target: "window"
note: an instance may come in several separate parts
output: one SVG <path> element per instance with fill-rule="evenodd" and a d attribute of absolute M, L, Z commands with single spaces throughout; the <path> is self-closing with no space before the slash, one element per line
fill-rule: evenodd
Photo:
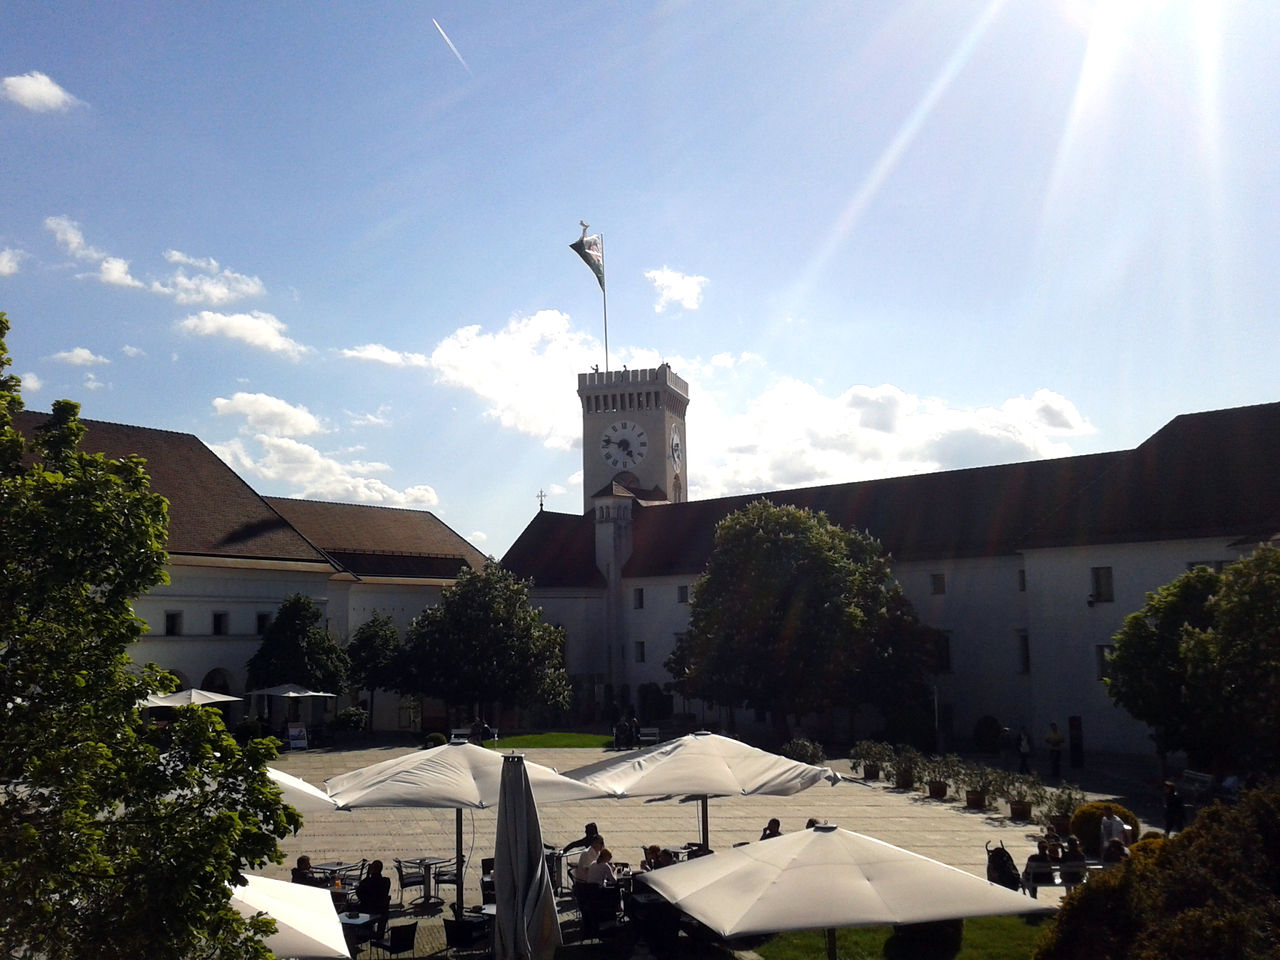
<path fill-rule="evenodd" d="M 644 609 L 644 588 L 634 588 L 634 601 L 633 603 L 634 609 Z"/>
<path fill-rule="evenodd" d="M 164 615 L 164 635 L 169 636 L 178 636 L 182 634 L 182 612 L 167 611 Z"/>
<path fill-rule="evenodd" d="M 686 604 L 689 602 L 689 589 L 688 585 L 677 585 L 677 603 Z"/>
<path fill-rule="evenodd" d="M 939 573 L 930 574 L 931 588 L 932 595 L 941 595 L 946 593 L 946 581 L 945 574 Z"/>
<path fill-rule="evenodd" d="M 264 634 L 272 622 L 273 617 L 273 613 L 267 612 L 259 612 L 256 614 L 255 627 L 255 632 L 260 636 Z"/>
<path fill-rule="evenodd" d="M 1029 636 L 1027 630 L 1017 630 L 1016 633 L 1018 653 L 1019 673 L 1028 675 L 1031 671 L 1031 654 L 1029 642 Z"/>
<path fill-rule="evenodd" d="M 646 656 L 645 641 L 634 641 L 634 662 L 638 664 L 646 662 Z"/>
<path fill-rule="evenodd" d="M 211 634 L 217 636 L 224 636 L 228 634 L 228 630 L 229 616 L 227 612 L 218 611 L 212 614 Z"/>
<path fill-rule="evenodd" d="M 1114 602 L 1112 567 L 1091 567 L 1091 593 L 1089 598 L 1091 603 Z"/>
<path fill-rule="evenodd" d="M 1097 676 L 1097 680 L 1105 680 L 1109 675 L 1109 662 L 1114 652 L 1114 645 L 1110 644 L 1100 644 L 1095 647 L 1096 656 Z"/>
<path fill-rule="evenodd" d="M 1026 573 L 1025 569 L 1019 569 L 1017 579 L 1019 592 L 1026 592 Z"/>
<path fill-rule="evenodd" d="M 939 631 L 935 644 L 935 663 L 934 668 L 937 673 L 952 673 L 951 648 L 951 631 Z"/>

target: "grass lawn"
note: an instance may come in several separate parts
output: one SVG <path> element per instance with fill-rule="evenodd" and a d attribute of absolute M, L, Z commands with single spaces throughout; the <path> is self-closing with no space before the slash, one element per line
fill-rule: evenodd
<path fill-rule="evenodd" d="M 561 732 L 546 733 L 502 738 L 496 741 L 490 741 L 485 744 L 499 750 L 550 748 L 599 748 L 612 746 L 613 738 L 607 735 L 586 734 Z"/>
<path fill-rule="evenodd" d="M 1029 960 L 1045 924 L 1044 918 L 1000 917 L 986 917 L 965 920 L 962 947 L 955 960 Z M 755 950 L 764 960 L 812 960 L 826 957 L 825 935 L 824 931 L 806 931 L 779 935 Z M 883 960 L 885 942 L 892 933 L 892 927 L 868 927 L 837 930 L 837 955 L 840 960 Z"/>

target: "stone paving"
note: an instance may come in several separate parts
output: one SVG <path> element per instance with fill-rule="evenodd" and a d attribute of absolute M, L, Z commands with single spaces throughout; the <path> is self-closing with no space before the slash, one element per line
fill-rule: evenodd
<path fill-rule="evenodd" d="M 791 797 L 747 797 L 713 798 L 709 801 L 709 829 L 712 849 L 757 839 L 768 818 L 779 817 L 784 832 L 801 829 L 810 816 L 882 840 L 985 877 L 985 843 L 1004 843 L 1020 866 L 1033 851 L 1040 831 L 1036 825 L 1014 822 L 994 811 L 972 812 L 955 800 L 933 801 L 918 792 L 898 791 L 886 782 L 854 781 L 831 786 L 822 784 Z M 259 872 L 286 880 L 297 855 L 308 853 L 314 863 L 382 859 L 392 880 L 393 905 L 399 895 L 392 862 L 395 857 L 454 856 L 456 811 L 411 808 L 367 808 L 307 814 L 300 833 L 281 842 L 287 860 Z M 539 811 L 544 841 L 563 845 L 582 835 L 585 822 L 595 821 L 618 862 L 636 862 L 644 844 L 680 845 L 699 838 L 700 803 L 675 797 L 545 803 Z M 326 778 L 412 751 L 408 746 L 391 746 L 348 750 L 325 749 L 285 753 L 272 765 L 321 787 Z M 464 853 L 467 859 L 464 893 L 466 904 L 480 904 L 479 859 L 493 854 L 496 825 L 495 810 L 463 810 Z M 393 906 L 392 924 L 418 919 L 417 950 L 422 957 L 445 950 L 441 910 L 400 911 Z M 615 754 L 601 749 L 522 750 L 528 760 L 565 772 Z M 1094 774 L 1090 798 L 1123 797 L 1125 783 L 1106 783 L 1107 777 Z M 828 762 L 834 770 L 849 775 L 848 760 Z M 1059 899 L 1059 891 L 1040 888 L 1040 899 Z M 453 890 L 446 887 L 443 895 L 451 901 Z"/>

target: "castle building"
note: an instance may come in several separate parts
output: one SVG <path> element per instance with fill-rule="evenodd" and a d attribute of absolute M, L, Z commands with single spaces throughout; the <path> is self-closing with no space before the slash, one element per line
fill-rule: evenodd
<path fill-rule="evenodd" d="M 867 530 L 883 544 L 896 577 L 923 621 L 946 633 L 936 680 L 939 735 L 943 743 L 964 743 L 985 714 L 1015 729 L 1024 723 L 1039 741 L 1051 720 L 1091 750 L 1149 753 L 1148 730 L 1110 702 L 1103 682 L 1112 636 L 1147 594 L 1198 563 L 1220 566 L 1247 555 L 1280 532 L 1280 402 L 1179 416 L 1133 450 L 778 491 L 701 501 L 684 500 L 687 387 L 666 366 L 652 370 L 580 375 L 586 501 L 582 515 L 538 512 L 503 558 L 504 565 L 534 583 L 534 601 L 567 632 L 567 665 L 579 694 L 598 714 L 635 705 L 643 722 L 662 722 L 674 708 L 702 710 L 702 705 L 673 704 L 661 687 L 670 680 L 663 663 L 688 625 L 690 588 L 707 563 L 717 522 L 758 498 L 822 511 L 844 527 Z M 738 710 L 731 720 L 740 731 L 764 720 Z"/>

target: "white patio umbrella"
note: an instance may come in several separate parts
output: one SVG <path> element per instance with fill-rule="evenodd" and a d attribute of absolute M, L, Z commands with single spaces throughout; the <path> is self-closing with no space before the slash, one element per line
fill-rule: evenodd
<path fill-rule="evenodd" d="M 967 917 L 1051 912 L 1056 908 L 937 861 L 863 835 L 825 825 L 738 847 L 643 874 L 638 879 L 724 938 L 795 930 L 820 929 L 828 930 L 828 957 L 834 957 L 834 929 L 843 927 L 919 923 Z"/>
<path fill-rule="evenodd" d="M 602 789 L 614 796 L 696 796 L 701 802 L 701 843 L 709 846 L 708 801 L 709 796 L 791 795 L 824 781 L 833 785 L 841 779 L 829 768 L 797 762 L 732 739 L 702 731 L 566 772 L 565 776 Z"/>
<path fill-rule="evenodd" d="M 462 808 L 485 809 L 495 806 L 499 800 L 503 759 L 500 753 L 468 743 L 452 743 L 370 765 L 325 781 L 325 789 L 340 809 L 399 806 L 456 809 L 456 849 L 460 864 L 463 850 Z M 550 768 L 527 761 L 525 768 L 533 794 L 541 802 L 598 799 L 611 795 L 599 788 L 562 776 Z M 457 884 L 457 904 L 460 912 L 463 905 L 463 884 Z"/>
<path fill-rule="evenodd" d="M 248 874 L 247 885 L 231 888 L 231 903 L 243 917 L 251 917 L 259 913 L 266 913 L 276 921 L 277 931 L 265 940 L 266 946 L 279 957 L 304 958 L 351 958 L 329 890 Z"/>
<path fill-rule="evenodd" d="M 171 707 L 195 705 L 204 705 L 222 702 L 240 701 L 244 698 L 195 688 L 191 688 L 164 695 L 152 694 L 140 701 L 138 706 L 145 707 Z"/>
<path fill-rule="evenodd" d="M 289 683 L 251 691 L 247 695 L 256 695 L 277 696 L 290 699 L 314 697 L 327 698 L 335 698 L 337 694 L 325 692 L 313 691 L 301 685 L 294 683 Z"/>
<path fill-rule="evenodd" d="M 336 809 L 336 804 L 324 791 L 297 777 L 274 768 L 267 767 L 267 773 L 281 790 L 284 801 L 303 813 L 330 811 Z"/>
<path fill-rule="evenodd" d="M 538 812 L 522 755 L 503 756 L 493 872 L 496 910 L 495 927 L 495 947 L 498 960 L 553 960 L 562 940 L 550 875 L 543 846 Z"/>

